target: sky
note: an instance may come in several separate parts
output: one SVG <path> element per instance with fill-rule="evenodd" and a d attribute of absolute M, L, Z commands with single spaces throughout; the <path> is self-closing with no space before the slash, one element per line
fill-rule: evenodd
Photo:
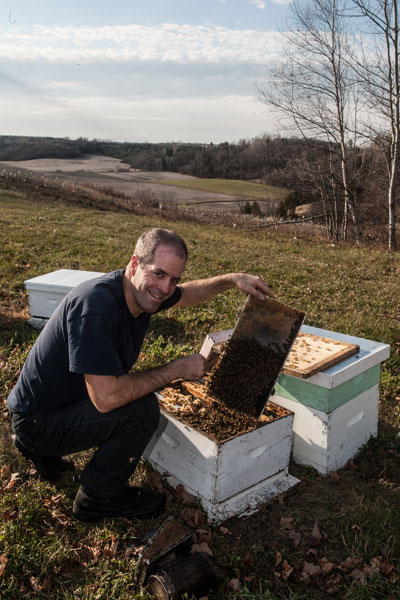
<path fill-rule="evenodd" d="M 289 0 L 0 0 L 0 135 L 21 135 L 100 139 L 136 142 L 187 142 L 210 143 L 231 142 L 279 132 L 279 123 L 257 96 L 257 85 L 265 80 L 267 69 L 278 57 L 283 45 L 281 31 L 290 6 Z"/>

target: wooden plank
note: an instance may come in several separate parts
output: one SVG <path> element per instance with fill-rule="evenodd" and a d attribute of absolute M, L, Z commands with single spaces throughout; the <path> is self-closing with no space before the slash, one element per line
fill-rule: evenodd
<path fill-rule="evenodd" d="M 310 377 L 319 371 L 324 370 L 332 366 L 357 353 L 360 349 L 358 345 L 344 342 L 315 335 L 301 332 L 296 338 L 282 370 L 283 373 L 302 378 Z"/>

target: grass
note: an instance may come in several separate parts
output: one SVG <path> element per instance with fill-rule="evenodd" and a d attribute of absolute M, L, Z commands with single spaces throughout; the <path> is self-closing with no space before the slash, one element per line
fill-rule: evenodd
<path fill-rule="evenodd" d="M 238 180 L 222 179 L 191 179 L 186 179 L 182 180 L 178 179 L 162 180 L 163 185 L 178 187 L 182 187 L 196 190 L 246 198 L 256 200 L 281 200 L 285 199 L 289 192 L 287 189 L 261 184 Z M 153 183 L 159 183 L 155 179 Z"/>
<path fill-rule="evenodd" d="M 70 511 L 76 489 L 78 472 L 57 486 L 41 481 L 12 446 L 5 400 L 38 333 L 26 323 L 29 312 L 24 280 L 60 268 L 105 271 L 123 267 L 130 258 L 135 241 L 144 228 L 159 225 L 175 229 L 188 243 L 190 258 L 185 278 L 189 279 L 233 271 L 246 271 L 263 275 L 279 299 L 307 313 L 307 324 L 391 344 L 391 358 L 382 366 L 379 433 L 337 477 L 323 477 L 311 468 L 291 464 L 290 472 L 302 481 L 287 496 L 273 501 L 249 518 L 228 520 L 225 530 L 204 523 L 201 528 L 210 532 L 213 557 L 226 570 L 226 578 L 212 598 L 262 600 L 320 600 L 331 597 L 346 600 L 394 600 L 400 596 L 399 571 L 400 543 L 400 441 L 397 435 L 400 423 L 400 359 L 399 254 L 379 250 L 335 245 L 280 230 L 237 230 L 231 227 L 164 221 L 160 215 L 144 216 L 74 206 L 20 192 L 0 191 L 1 212 L 0 297 L 0 458 L 0 573 L 0 599 L 44 598 L 80 600 L 149 598 L 148 592 L 133 585 L 133 577 L 137 558 L 133 544 L 157 523 L 109 521 L 96 526 L 85 526 L 73 520 Z M 141 368 L 154 365 L 199 348 L 207 332 L 231 328 L 243 303 L 243 295 L 233 290 L 201 306 L 155 317 L 142 353 Z M 178 516 L 183 506 L 178 497 L 169 506 L 170 513 Z M 147 465 L 140 465 L 135 482 L 141 483 L 148 475 Z M 313 575 L 303 574 L 307 562 L 321 570 Z M 76 455 L 78 469 L 86 462 L 88 454 Z M 313 534 L 316 525 L 321 535 L 319 541 Z M 234 590 L 234 581 L 239 580 L 240 589 Z"/>

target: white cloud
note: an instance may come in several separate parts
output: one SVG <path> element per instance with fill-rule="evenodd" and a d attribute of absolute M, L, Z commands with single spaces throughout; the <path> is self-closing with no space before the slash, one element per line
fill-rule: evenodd
<path fill-rule="evenodd" d="M 266 2 L 263 0 L 250 0 L 251 4 L 254 4 L 257 8 L 261 9 L 265 9 L 266 5 Z"/>
<path fill-rule="evenodd" d="M 182 64 L 189 64 L 195 62 L 207 63 L 226 62 L 244 62 L 265 63 L 268 53 L 279 51 L 282 44 L 280 33 L 246 29 L 238 30 L 215 26 L 205 26 L 179 25 L 167 23 L 159 26 L 147 26 L 137 25 L 97 27 L 50 27 L 36 26 L 29 30 L 14 28 L 12 32 L 0 30 L 0 58 L 18 61 L 75 62 L 88 61 L 146 61 L 150 60 L 171 61 Z"/>

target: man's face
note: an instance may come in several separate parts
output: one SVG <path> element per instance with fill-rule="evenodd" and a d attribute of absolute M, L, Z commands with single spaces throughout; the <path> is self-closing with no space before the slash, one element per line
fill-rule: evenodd
<path fill-rule="evenodd" d="M 134 307 L 133 314 L 137 315 L 143 312 L 154 313 L 159 307 L 162 302 L 171 296 L 180 280 L 186 265 L 185 258 L 178 256 L 174 248 L 164 244 L 160 244 L 157 248 L 153 258 L 152 262 L 142 267 L 135 256 L 132 257 L 131 266 L 132 299 Z"/>

